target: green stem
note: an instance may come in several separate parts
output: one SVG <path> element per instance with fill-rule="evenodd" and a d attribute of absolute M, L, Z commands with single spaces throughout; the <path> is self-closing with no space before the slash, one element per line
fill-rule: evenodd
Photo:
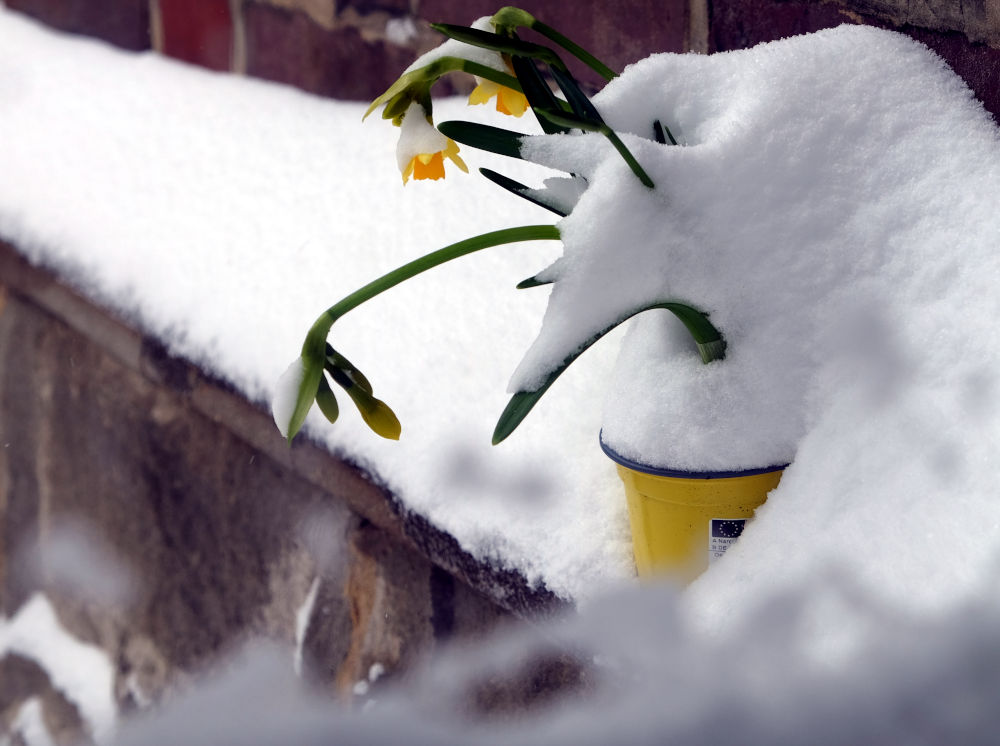
<path fill-rule="evenodd" d="M 523 56 L 539 60 L 562 69 L 567 69 L 555 51 L 545 46 L 498 34 L 469 27 L 451 24 L 431 23 L 431 28 L 440 32 L 451 38 L 470 45 L 509 55 Z"/>
<path fill-rule="evenodd" d="M 512 89 L 522 93 L 521 85 L 517 78 L 512 75 L 500 71 L 488 66 L 468 60 L 460 60 L 462 64 L 456 69 L 460 69 L 465 72 L 496 83 Z"/>
<path fill-rule="evenodd" d="M 605 136 L 613 145 L 634 173 L 645 186 L 651 189 L 655 188 L 654 183 L 622 141 L 614 130 L 602 121 L 600 122 L 585 118 L 569 112 L 559 112 L 549 109 L 537 108 L 535 112 L 547 120 L 559 126 L 572 129 L 578 129 L 589 132 L 598 132 Z"/>
<path fill-rule="evenodd" d="M 439 58 L 423 67 L 404 73 L 382 94 L 373 101 L 365 112 L 363 119 L 367 118 L 379 105 L 386 105 L 381 116 L 385 119 L 392 119 L 404 113 L 412 101 L 421 100 L 429 114 L 430 98 L 429 90 L 441 76 L 453 72 L 462 71 L 491 81 L 518 91 L 522 91 L 519 81 L 514 76 L 476 62 L 453 56 Z"/>
<path fill-rule="evenodd" d="M 575 56 L 607 80 L 613 79 L 617 74 L 593 55 L 551 27 L 541 22 L 528 12 L 513 6 L 508 6 L 499 10 L 491 19 L 498 32 L 502 29 L 513 31 L 518 27 L 530 28 L 558 44 Z"/>
<path fill-rule="evenodd" d="M 560 45 L 608 81 L 612 80 L 618 74 L 586 50 L 551 27 L 535 19 L 530 28 Z"/>
<path fill-rule="evenodd" d="M 529 240 L 557 240 L 561 237 L 558 228 L 553 225 L 531 225 L 495 231 L 460 241 L 432 252 L 399 267 L 353 292 L 325 311 L 312 326 L 303 345 L 302 352 L 304 358 L 322 360 L 325 353 L 327 335 L 334 322 L 348 312 L 385 291 L 425 271 L 462 256 L 490 247 Z"/>
<path fill-rule="evenodd" d="M 608 125 L 603 125 L 599 130 L 613 145 L 643 185 L 651 189 L 655 188 L 654 183 L 615 132 Z"/>
<path fill-rule="evenodd" d="M 724 359 L 726 348 L 725 338 L 710 321 L 706 313 L 688 304 L 675 301 L 664 301 L 639 308 L 626 314 L 588 339 L 547 374 L 543 382 L 534 390 L 517 392 L 511 398 L 499 419 L 494 432 L 492 441 L 495 446 L 512 433 L 560 375 L 581 355 L 610 331 L 637 314 L 654 309 L 670 310 L 684 325 L 696 343 L 702 362 L 706 364 Z"/>

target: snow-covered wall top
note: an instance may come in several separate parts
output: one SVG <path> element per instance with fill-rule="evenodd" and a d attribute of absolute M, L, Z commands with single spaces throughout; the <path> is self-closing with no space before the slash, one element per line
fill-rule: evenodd
<path fill-rule="evenodd" d="M 692 612 L 720 622 L 768 585 L 796 586 L 835 561 L 861 582 L 903 606 L 942 605 L 975 591 L 1000 549 L 1000 510 L 992 488 L 998 432 L 997 259 L 1000 158 L 995 127 L 957 79 L 926 49 L 889 32 L 846 28 L 723 56 L 655 58 L 633 67 L 598 100 L 610 123 L 638 135 L 628 141 L 664 191 L 660 204 L 631 198 L 635 177 L 584 138 L 563 138 L 544 157 L 591 174 L 592 184 L 571 221 L 641 220 L 611 258 L 663 245 L 664 280 L 711 309 L 730 338 L 730 357 L 718 369 L 670 352 L 671 333 L 658 318 L 635 326 L 615 380 L 614 399 L 629 416 L 608 413 L 605 425 L 626 446 L 632 432 L 650 431 L 669 450 L 675 438 L 642 419 L 636 399 L 650 394 L 670 417 L 684 418 L 687 441 L 724 429 L 728 412 L 743 411 L 742 428 L 767 437 L 737 439 L 740 461 L 794 455 L 794 464 L 737 546 L 687 592 Z M 547 219 L 475 177 L 402 187 L 395 167 L 393 133 L 383 122 L 359 123 L 363 106 L 324 101 L 265 84 L 218 76 L 53 35 L 0 10 L 0 235 L 167 341 L 173 350 L 226 377 L 253 399 L 265 400 L 318 312 L 365 281 L 427 250 L 481 231 Z M 411 506 L 451 533 L 474 555 L 517 569 L 565 596 L 584 600 L 605 584 L 631 578 L 626 519 L 617 478 L 596 444 L 617 336 L 598 345 L 571 368 L 512 438 L 494 450 L 487 444 L 510 374 L 537 331 L 546 291 L 514 292 L 513 285 L 556 257 L 557 249 L 535 245 L 489 251 L 409 283 L 338 323 L 337 341 L 399 413 L 405 431 L 399 444 L 379 441 L 346 412 L 334 428 L 312 420 L 309 432 L 335 450 L 368 465 Z M 675 122 L 686 144 L 661 156 L 644 128 L 651 103 L 657 115 Z M 511 171 L 510 164 L 466 154 L 471 164 Z M 457 115 L 460 101 L 436 108 L 439 119 Z M 579 308 L 568 291 L 552 307 Z M 689 397 L 713 425 L 702 429 Z M 698 403 L 706 391 L 733 399 Z"/>

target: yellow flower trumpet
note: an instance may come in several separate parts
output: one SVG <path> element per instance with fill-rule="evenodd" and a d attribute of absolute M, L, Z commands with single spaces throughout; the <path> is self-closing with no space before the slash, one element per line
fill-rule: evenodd
<path fill-rule="evenodd" d="M 445 176 L 444 159 L 449 159 L 463 171 L 468 173 L 468 167 L 458 155 L 459 149 L 456 143 L 442 134 L 434 127 L 422 106 L 413 102 L 406 111 L 400 124 L 400 136 L 397 145 L 397 162 L 405 185 L 411 177 L 415 179 L 439 179 Z"/>
<path fill-rule="evenodd" d="M 481 78 L 476 77 L 477 86 L 471 93 L 468 100 L 469 105 L 479 105 L 488 103 L 491 99 L 496 98 L 496 111 L 516 117 L 522 116 L 529 106 L 526 96 L 521 92 L 495 82 Z"/>

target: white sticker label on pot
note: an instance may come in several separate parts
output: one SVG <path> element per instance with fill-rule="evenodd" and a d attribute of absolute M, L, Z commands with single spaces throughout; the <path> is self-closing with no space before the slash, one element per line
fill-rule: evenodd
<path fill-rule="evenodd" d="M 709 535 L 709 564 L 721 557 L 731 545 L 735 543 L 743 531 L 746 521 L 745 519 L 711 519 Z"/>

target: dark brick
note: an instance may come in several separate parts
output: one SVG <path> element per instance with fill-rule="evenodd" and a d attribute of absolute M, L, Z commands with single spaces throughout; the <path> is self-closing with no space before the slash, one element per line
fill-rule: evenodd
<path fill-rule="evenodd" d="M 225 71 L 230 69 L 233 41 L 233 24 L 228 0 L 166 0 L 160 3 L 160 15 L 163 32 L 163 52 L 171 57 L 211 69 Z"/>
<path fill-rule="evenodd" d="M 151 49 L 148 0 L 6 0 L 7 7 L 25 13 L 54 28 L 71 33 L 95 37 L 125 49 L 139 51 Z"/>
<path fill-rule="evenodd" d="M 763 43 L 836 26 L 846 22 L 853 22 L 854 18 L 836 6 L 816 2 L 772 0 L 714 0 L 710 5 L 709 52 L 748 48 Z"/>
<path fill-rule="evenodd" d="M 1000 51 L 984 44 L 971 44 L 964 35 L 958 32 L 942 33 L 909 27 L 899 29 L 925 44 L 940 55 L 966 82 L 988 111 L 1000 122 Z"/>
<path fill-rule="evenodd" d="M 859 23 L 901 31 L 923 43 L 936 52 L 962 77 L 995 118 L 1000 118 L 1000 51 L 984 44 L 971 43 L 963 33 L 948 31 L 943 32 L 908 26 L 897 27 L 889 21 L 846 12 L 831 4 L 777 0 L 716 0 L 711 7 L 710 51 L 724 51 L 749 47 L 765 42 L 835 26 L 845 22 Z"/>
<path fill-rule="evenodd" d="M 349 7 L 354 9 L 361 14 L 366 14 L 381 11 L 386 11 L 393 14 L 404 15 L 409 13 L 411 4 L 409 0 L 341 0 L 335 4 L 340 12 Z"/>
<path fill-rule="evenodd" d="M 412 50 L 381 41 L 368 41 L 354 28 L 324 29 L 306 15 L 256 3 L 245 5 L 244 16 L 246 25 L 247 73 L 268 80 L 292 85 L 312 93 L 343 99 L 370 100 L 386 89 L 415 57 Z"/>

